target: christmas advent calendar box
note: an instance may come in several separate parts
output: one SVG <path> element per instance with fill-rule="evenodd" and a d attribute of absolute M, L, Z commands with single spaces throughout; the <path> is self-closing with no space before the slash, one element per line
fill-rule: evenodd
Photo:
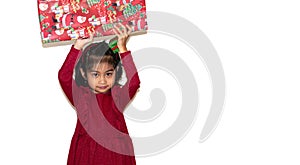
<path fill-rule="evenodd" d="M 124 25 L 129 25 L 133 30 L 133 35 L 146 33 L 147 29 L 146 8 L 145 0 L 38 0 L 38 9 L 40 25 L 42 45 L 45 47 L 72 44 L 75 39 L 89 37 L 90 32 L 94 32 L 94 38 L 100 40 L 112 37 L 114 34 L 112 29 L 114 24 L 121 23 Z"/>

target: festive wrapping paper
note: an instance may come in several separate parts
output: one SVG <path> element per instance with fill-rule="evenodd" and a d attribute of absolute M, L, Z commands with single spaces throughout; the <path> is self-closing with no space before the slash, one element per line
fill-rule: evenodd
<path fill-rule="evenodd" d="M 41 33 L 41 39 L 44 47 L 72 44 L 75 39 L 89 37 L 90 32 L 94 32 L 94 37 L 97 39 L 104 39 L 110 37 L 114 34 L 112 30 L 114 24 L 121 23 L 124 25 L 129 25 L 133 30 L 133 34 L 144 34 L 148 28 L 147 24 L 145 0 L 38 0 L 38 9 Z"/>

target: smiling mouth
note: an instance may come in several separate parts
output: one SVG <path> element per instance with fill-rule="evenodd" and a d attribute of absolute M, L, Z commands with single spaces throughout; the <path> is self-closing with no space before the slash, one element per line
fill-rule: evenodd
<path fill-rule="evenodd" d="M 102 90 L 107 88 L 109 86 L 99 86 L 96 88 L 102 89 Z"/>

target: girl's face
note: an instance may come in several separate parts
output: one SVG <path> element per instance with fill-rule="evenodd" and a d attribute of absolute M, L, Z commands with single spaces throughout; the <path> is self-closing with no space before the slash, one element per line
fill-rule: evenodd
<path fill-rule="evenodd" d="M 95 65 L 92 69 L 88 70 L 87 71 L 86 75 L 82 72 L 83 75 L 86 79 L 90 88 L 91 88 L 93 92 L 97 94 L 100 93 L 105 93 L 110 89 L 111 89 L 113 85 L 114 85 L 116 72 L 112 65 L 105 62 Z"/>

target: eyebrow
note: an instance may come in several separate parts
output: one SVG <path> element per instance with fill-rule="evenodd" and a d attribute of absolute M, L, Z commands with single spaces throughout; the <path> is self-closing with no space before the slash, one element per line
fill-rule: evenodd
<path fill-rule="evenodd" d="M 105 72 L 115 71 L 114 70 L 114 69 L 110 69 Z"/>
<path fill-rule="evenodd" d="M 110 69 L 106 71 L 105 72 L 105 73 L 108 72 L 114 71 L 114 69 Z M 90 70 L 90 72 L 94 72 L 101 73 L 98 71 L 94 70 Z"/>

